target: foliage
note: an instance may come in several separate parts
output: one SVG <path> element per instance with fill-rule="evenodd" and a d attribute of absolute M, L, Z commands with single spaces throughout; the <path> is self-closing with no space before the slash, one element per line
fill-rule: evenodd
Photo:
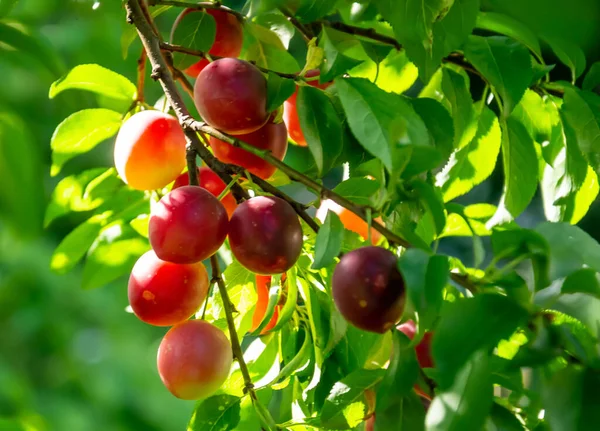
<path fill-rule="evenodd" d="M 244 353 L 217 395 L 198 401 L 189 425 L 192 430 L 229 429 L 363 429 L 374 424 L 375 430 L 588 429 L 597 421 L 595 383 L 600 377 L 600 351 L 598 347 L 600 244 L 575 224 L 585 216 L 599 193 L 600 104 L 598 69 L 575 42 L 540 29 L 498 7 L 479 0 L 271 1 L 250 0 L 244 5 L 224 1 L 244 16 L 244 47 L 240 57 L 262 67 L 268 82 L 268 106 L 276 110 L 291 93 L 291 79 L 300 87 L 297 98 L 301 126 L 309 147 L 291 147 L 272 183 L 313 207 L 321 206 L 321 198 L 332 197 L 362 218 L 368 229 L 378 222 L 382 238 L 359 238 L 341 216 L 330 211 L 316 233 L 306 222 L 301 259 L 286 273 L 287 283 L 274 279 L 262 325 L 250 334 L 250 321 L 255 306 L 254 275 L 233 261 L 227 245 L 219 253 L 220 263 L 228 265 L 222 275 L 235 311 L 215 288 L 201 315 L 224 330 L 231 316 Z M 158 197 L 170 189 L 139 192 L 122 183 L 113 168 L 72 171 L 58 182 L 45 214 L 47 226 L 68 215 L 78 214 L 80 222 L 58 245 L 50 262 L 53 270 L 66 273 L 82 262 L 84 287 L 92 289 L 127 276 L 136 258 L 147 250 L 147 218 Z M 372 240 L 396 253 L 406 287 L 407 303 L 401 321 L 417 321 L 416 337 L 410 342 L 394 329 L 380 335 L 355 329 L 342 318 L 331 297 L 331 278 L 340 254 L 366 245 Z M 128 78 L 101 65 L 87 64 L 74 67 L 50 86 L 50 97 L 83 90 L 110 102 L 94 108 L 83 106 L 59 124 L 52 138 L 52 175 L 116 134 L 128 114 L 154 106 L 167 111 L 167 103 L 152 99 Z M 15 173 L 10 170 L 19 154 L 3 145 L 2 136 L 20 132 L 0 117 L 0 169 L 0 175 L 21 182 L 34 181 L 38 160 Z M 427 331 L 433 333 L 431 352 L 435 368 L 419 368 L 412 352 Z M 546 221 L 526 226 L 519 217 L 529 212 L 539 190 Z M 478 186 L 501 175 L 501 197 L 477 200 Z M 322 81 L 334 81 L 326 90 L 308 85 L 307 69 L 320 68 Z M 7 186 L 5 202 L 15 221 L 24 216 Z M 257 182 L 233 178 L 253 194 L 273 193 Z M 468 237 L 472 261 L 451 248 L 461 237 Z M 192 31 L 213 36 L 214 21 L 202 19 Z M 148 2 L 169 17 L 179 8 Z M 193 40 L 192 50 L 211 46 L 181 33 L 181 41 Z M 281 305 L 275 327 L 258 336 Z M 167 36 L 172 21 L 156 19 L 161 33 Z M 256 389 L 244 392 L 245 379 L 244 363 Z M 123 33 L 123 50 L 133 41 L 130 28 Z"/>

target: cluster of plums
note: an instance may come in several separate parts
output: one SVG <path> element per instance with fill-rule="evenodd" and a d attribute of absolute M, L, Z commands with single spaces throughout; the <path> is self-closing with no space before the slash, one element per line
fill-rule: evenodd
<path fill-rule="evenodd" d="M 230 192 L 218 199 L 227 187 L 221 178 L 207 167 L 198 168 L 199 186 L 190 186 L 185 168 L 185 136 L 176 118 L 158 111 L 146 110 L 132 115 L 122 126 L 115 142 L 114 159 L 119 176 L 132 188 L 143 190 L 163 189 L 173 182 L 172 189 L 153 206 L 150 214 L 148 236 L 152 248 L 135 263 L 128 284 L 128 298 L 134 314 L 144 322 L 159 326 L 172 326 L 160 344 L 157 361 L 159 374 L 165 385 L 175 396 L 186 399 L 200 399 L 214 393 L 227 378 L 232 362 L 231 344 L 222 330 L 202 320 L 189 320 L 202 306 L 208 293 L 209 279 L 202 261 L 214 255 L 228 237 L 232 255 L 245 267 L 256 274 L 258 300 L 253 321 L 253 331 L 259 327 L 266 311 L 271 275 L 284 273 L 296 263 L 302 250 L 303 236 L 297 214 L 286 201 L 273 196 L 256 196 L 238 205 Z M 204 121 L 213 127 L 258 148 L 269 150 L 276 158 L 283 159 L 288 146 L 288 130 L 285 123 L 276 123 L 274 114 L 266 110 L 267 85 L 265 77 L 253 64 L 234 58 L 221 58 L 210 63 L 203 59 L 185 71 L 196 78 L 193 100 Z M 335 269 L 332 280 L 333 299 L 341 314 L 357 328 L 380 333 L 385 332 L 400 320 L 405 302 L 404 281 L 397 267 L 397 257 L 389 250 L 376 246 L 366 246 L 344 254 Z M 223 162 L 237 165 L 264 179 L 269 178 L 276 170 L 267 161 L 211 136 L 210 145 L 216 157 Z M 208 10 L 217 23 L 216 39 L 210 53 L 216 56 L 236 56 L 241 51 L 241 25 L 234 16 L 220 10 Z M 369 235 L 367 224 L 358 216 L 326 200 L 319 211 L 318 217 L 322 219 L 328 210 L 336 211 L 345 227 L 366 239 Z M 290 135 L 298 145 L 307 145 L 298 124 L 295 94 L 286 102 L 284 119 L 290 127 Z M 261 334 L 272 328 L 277 322 L 278 307 L 274 315 Z M 377 243 L 380 235 L 372 229 L 370 238 Z"/>

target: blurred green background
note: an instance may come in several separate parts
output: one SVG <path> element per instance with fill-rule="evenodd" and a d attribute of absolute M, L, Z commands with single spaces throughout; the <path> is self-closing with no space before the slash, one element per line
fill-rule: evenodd
<path fill-rule="evenodd" d="M 57 244 L 86 214 L 67 216 L 42 229 L 45 205 L 58 178 L 50 178 L 50 138 L 57 124 L 74 111 L 87 107 L 100 106 L 124 110 L 112 101 L 77 92 L 67 92 L 50 101 L 47 96 L 50 84 L 71 67 L 85 63 L 97 63 L 135 80 L 139 43 L 133 44 L 125 61 L 121 52 L 121 35 L 125 26 L 123 5 L 117 0 L 0 0 L 0 430 L 184 430 L 194 404 L 176 399 L 163 387 L 156 372 L 155 360 L 158 343 L 166 330 L 145 325 L 127 312 L 126 278 L 94 291 L 82 291 L 80 270 L 62 276 L 49 271 L 50 255 Z M 586 52 L 589 64 L 600 58 L 600 3 L 596 0 L 482 0 L 483 7 L 511 14 L 532 26 L 539 33 L 552 32 L 581 46 Z M 65 176 L 95 166 L 109 166 L 111 162 L 111 142 L 106 142 L 88 155 L 70 162 L 61 175 Z M 475 189 L 469 200 L 496 202 L 502 184 L 497 177 Z M 597 239 L 600 233 L 596 222 L 599 208 L 596 204 L 582 223 Z M 525 225 L 533 224 L 541 218 L 539 202 L 521 219 Z M 147 99 L 153 103 L 160 95 L 158 85 L 147 81 Z M 175 11 L 160 18 L 167 29 Z M 458 241 L 454 255 L 469 253 Z M 14 39 L 23 32 L 31 37 Z M 556 73 L 567 72 L 559 67 Z"/>

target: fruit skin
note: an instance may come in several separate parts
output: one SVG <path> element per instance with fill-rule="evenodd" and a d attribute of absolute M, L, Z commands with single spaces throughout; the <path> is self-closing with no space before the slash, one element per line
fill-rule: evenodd
<path fill-rule="evenodd" d="M 149 222 L 149 238 L 151 246 L 160 259 L 175 263 L 193 263 L 206 259 L 215 253 L 223 243 L 227 235 L 228 229 L 228 217 L 224 206 L 209 192 L 201 187 L 189 186 L 182 186 L 168 193 L 152 209 Z"/>
<path fill-rule="evenodd" d="M 299 258 L 302 248 L 303 240 L 302 229 L 296 213 L 290 205 L 280 198 L 269 196 L 259 196 L 250 199 L 239 205 L 231 218 L 229 226 L 229 241 L 232 253 L 241 264 L 252 272 L 263 275 L 282 273 L 291 268 Z"/>
<path fill-rule="evenodd" d="M 283 119 L 286 125 L 290 137 L 298 146 L 307 146 L 307 142 L 301 129 L 296 105 L 297 101 L 298 87 L 296 89 L 292 96 L 284 102 L 284 108 Z M 308 84 L 321 89 L 326 89 L 333 83 L 331 82 L 320 84 L 318 80 L 313 81 L 309 81 Z M 310 77 L 318 76 L 320 72 L 318 69 L 312 69 L 307 72 L 305 76 Z"/>
<path fill-rule="evenodd" d="M 216 26 L 215 40 L 208 53 L 213 56 L 222 57 L 236 57 L 240 54 L 243 43 L 243 30 L 242 25 L 238 19 L 232 14 L 221 10 L 207 9 L 204 11 L 214 18 Z M 184 70 L 185 74 L 195 79 L 201 71 L 209 64 L 209 60 L 203 59 Z M 181 21 L 183 17 L 191 13 L 203 12 L 197 10 L 187 8 L 177 18 L 174 23 L 171 33 L 171 41 L 173 38 L 174 31 Z"/>
<path fill-rule="evenodd" d="M 200 72 L 194 86 L 194 101 L 199 113 L 208 124 L 228 134 L 247 134 L 257 130 L 267 122 L 269 114 L 266 110 L 267 82 L 261 72 L 253 65 L 246 61 L 232 58 L 224 58 L 212 62 Z"/>
<path fill-rule="evenodd" d="M 253 174 L 263 179 L 269 178 L 277 170 L 274 166 L 261 158 L 241 148 L 236 147 L 211 136 L 209 140 L 210 145 L 216 157 L 223 162 L 237 165 L 243 167 Z M 284 123 L 277 123 L 269 122 L 262 127 L 254 132 L 242 135 L 231 135 L 237 138 L 260 149 L 270 150 L 273 156 L 282 161 L 287 151 L 288 144 L 286 127 Z"/>
<path fill-rule="evenodd" d="M 255 283 L 257 295 L 257 301 L 253 315 L 252 324 L 249 332 L 253 332 L 257 330 L 265 316 L 268 307 L 269 299 L 269 290 L 271 286 L 271 276 L 267 275 L 256 275 L 256 283 Z M 276 306 L 272 317 L 268 324 L 261 330 L 260 335 L 263 335 L 269 332 L 277 323 L 281 307 L 278 303 Z M 281 280 L 282 284 L 284 281 L 285 274 Z"/>
<path fill-rule="evenodd" d="M 417 359 L 421 368 L 433 368 L 434 366 L 433 360 L 431 356 L 431 340 L 433 333 L 431 332 L 426 332 L 421 340 L 415 348 Z M 408 320 L 408 321 L 397 326 L 397 330 L 403 332 L 408 338 L 412 340 L 416 333 L 416 328 L 414 320 Z"/>
<path fill-rule="evenodd" d="M 326 218 L 328 210 L 335 212 L 346 229 L 356 233 L 366 240 L 368 239 L 368 227 L 367 223 L 357 215 L 334 202 L 330 200 L 323 200 L 318 210 L 316 216 L 321 222 L 324 222 Z M 382 236 L 379 232 L 372 227 L 371 230 L 371 239 L 373 244 L 377 244 Z M 382 217 L 378 217 L 373 220 L 383 223 Z"/>
<path fill-rule="evenodd" d="M 205 398 L 213 394 L 218 390 L 228 377 L 233 360 L 233 356 L 230 342 L 222 331 L 204 320 L 190 320 L 179 324 L 170 329 L 164 337 L 158 349 L 157 362 L 158 371 L 162 381 L 169 391 L 178 398 L 189 400 L 195 400 Z"/>
<path fill-rule="evenodd" d="M 197 167 L 198 173 L 199 186 L 209 191 L 214 196 L 218 198 L 226 187 L 226 185 L 217 174 L 207 167 Z M 231 193 L 227 193 L 221 200 L 221 202 L 225 208 L 229 217 L 230 217 L 237 206 L 237 202 Z M 173 185 L 171 190 L 173 190 L 180 187 L 189 185 L 189 177 L 187 172 L 178 176 Z"/>
<path fill-rule="evenodd" d="M 334 271 L 332 279 L 332 291 L 334 301 L 338 309 L 345 319 L 358 328 L 371 332 L 382 333 L 391 328 L 400 318 L 403 312 L 405 303 L 405 286 L 403 278 L 397 268 L 397 257 L 391 252 L 383 248 L 374 246 L 367 246 L 349 252 L 343 256 Z"/>
<path fill-rule="evenodd" d="M 136 316 L 141 320 L 149 324 L 157 326 L 171 326 L 186 320 L 198 310 L 206 298 L 209 283 L 207 271 L 202 263 L 188 264 L 176 264 L 160 260 L 153 251 L 149 251 L 140 257 L 134 266 L 128 282 L 128 296 L 129 302 Z"/>
<path fill-rule="evenodd" d="M 114 161 L 117 171 L 124 182 L 134 189 L 143 190 L 151 190 L 163 188 L 175 179 L 181 172 L 185 165 L 185 151 L 186 143 L 183 131 L 175 117 L 155 110 L 148 110 L 138 112 L 129 118 L 122 126 L 116 138 L 114 149 Z"/>

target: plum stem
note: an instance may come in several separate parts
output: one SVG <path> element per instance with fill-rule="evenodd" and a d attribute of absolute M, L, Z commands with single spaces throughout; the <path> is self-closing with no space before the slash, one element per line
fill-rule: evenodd
<path fill-rule="evenodd" d="M 237 175 L 233 176 L 232 181 L 228 184 L 226 185 L 225 189 L 221 192 L 217 198 L 220 201 L 228 194 L 232 186 L 237 183 L 237 182 L 241 176 L 240 174 L 235 174 Z"/>

